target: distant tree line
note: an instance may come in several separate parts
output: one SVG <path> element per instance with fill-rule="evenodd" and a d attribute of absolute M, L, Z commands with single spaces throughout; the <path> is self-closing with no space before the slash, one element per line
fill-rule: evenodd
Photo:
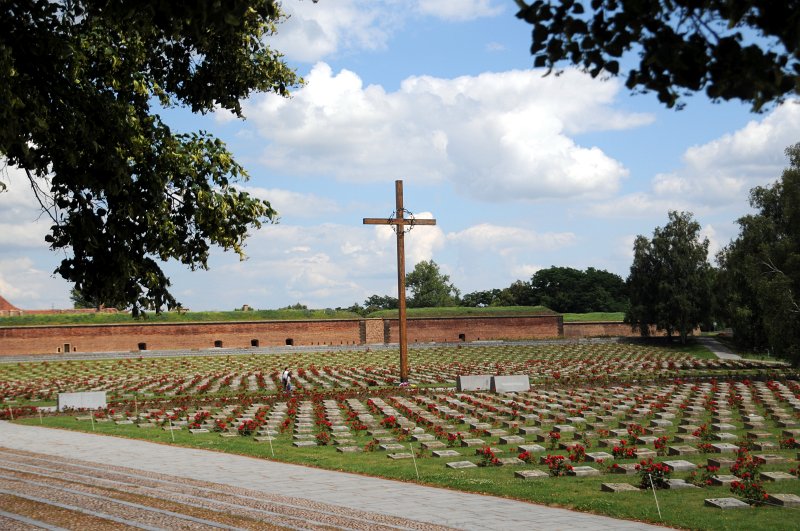
<path fill-rule="evenodd" d="M 441 273 L 438 265 L 433 260 L 420 262 L 406 277 L 408 308 L 458 306 L 468 307 L 509 306 L 543 306 L 560 313 L 625 312 L 628 306 L 628 296 L 625 281 L 618 275 L 591 267 L 584 271 L 567 267 L 551 267 L 537 271 L 529 281 L 517 280 L 506 288 L 472 292 L 461 296 L 459 291 L 450 281 L 449 276 Z M 399 308 L 397 297 L 373 295 L 366 299 L 362 305 L 354 304 L 349 310 L 364 314 L 380 310 Z"/>

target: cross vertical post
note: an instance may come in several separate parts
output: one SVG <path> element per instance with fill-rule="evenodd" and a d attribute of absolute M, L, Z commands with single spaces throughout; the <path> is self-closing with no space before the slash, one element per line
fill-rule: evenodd
<path fill-rule="evenodd" d="M 409 370 L 408 366 L 405 283 L 405 264 L 404 237 L 406 230 L 410 230 L 415 225 L 436 225 L 436 219 L 417 219 L 413 217 L 405 218 L 406 211 L 403 205 L 403 180 L 395 180 L 396 207 L 394 217 L 386 218 L 363 218 L 363 224 L 376 225 L 390 225 L 394 228 L 397 239 L 397 263 L 398 285 L 399 333 L 400 355 L 400 379 L 402 383 L 407 383 Z"/>

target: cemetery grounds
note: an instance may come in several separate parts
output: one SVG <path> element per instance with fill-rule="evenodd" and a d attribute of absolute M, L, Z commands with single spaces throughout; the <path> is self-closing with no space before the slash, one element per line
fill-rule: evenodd
<path fill-rule="evenodd" d="M 19 362 L 0 364 L 0 417 L 18 422 L 99 433 L 246 455 L 511 498 L 618 517 L 693 529 L 795 529 L 800 519 L 800 488 L 800 376 L 788 366 L 760 361 L 717 359 L 703 347 L 676 348 L 641 342 L 603 341 L 433 345 L 410 348 L 411 386 L 399 386 L 396 349 L 363 349 L 281 353 L 242 351 L 211 355 Z M 532 390 L 511 395 L 456 390 L 457 375 L 528 375 Z M 100 411 L 44 412 L 40 407 L 54 405 L 58 392 L 107 391 L 108 408 Z M 280 373 L 286 365 L 294 371 L 295 392 L 290 397 L 280 391 Z"/>

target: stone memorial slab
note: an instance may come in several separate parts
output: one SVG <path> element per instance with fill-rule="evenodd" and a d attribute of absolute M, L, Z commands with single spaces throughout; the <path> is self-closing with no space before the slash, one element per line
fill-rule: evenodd
<path fill-rule="evenodd" d="M 430 434 L 415 434 L 410 437 L 414 441 L 432 441 L 436 439 L 434 435 Z"/>
<path fill-rule="evenodd" d="M 498 461 L 501 466 L 514 466 L 523 465 L 526 463 L 516 457 L 506 457 L 504 458 L 499 458 Z"/>
<path fill-rule="evenodd" d="M 699 450 L 695 447 L 684 445 L 680 445 L 676 446 L 668 446 L 668 455 L 691 455 L 698 454 Z"/>
<path fill-rule="evenodd" d="M 268 442 L 276 440 L 277 439 L 273 436 L 267 435 L 263 436 L 259 436 L 252 438 L 257 442 Z"/>
<path fill-rule="evenodd" d="M 106 391 L 92 391 L 88 392 L 74 392 L 58 393 L 57 404 L 57 410 L 61 412 L 67 409 L 87 409 L 92 410 L 99 409 L 103 409 L 107 407 L 106 396 Z"/>
<path fill-rule="evenodd" d="M 787 507 L 800 507 L 800 496 L 793 494 L 769 494 L 768 496 L 767 503 L 774 505 L 782 506 Z"/>
<path fill-rule="evenodd" d="M 414 457 L 412 453 L 390 453 L 392 454 L 387 454 L 387 458 L 389 458 L 395 460 L 407 459 L 411 459 Z"/>
<path fill-rule="evenodd" d="M 666 488 L 672 490 L 685 489 L 696 488 L 700 488 L 693 484 L 689 483 L 683 479 L 671 478 L 666 480 Z"/>
<path fill-rule="evenodd" d="M 711 435 L 714 440 L 725 441 L 730 441 L 739 439 L 735 434 L 727 432 L 718 432 Z"/>
<path fill-rule="evenodd" d="M 515 477 L 525 480 L 533 479 L 546 478 L 550 476 L 549 473 L 539 470 L 532 469 L 534 470 L 520 470 L 515 472 Z"/>
<path fill-rule="evenodd" d="M 234 438 L 239 437 L 239 434 L 234 432 L 223 432 L 219 435 L 223 438 Z"/>
<path fill-rule="evenodd" d="M 294 441 L 293 444 L 294 447 L 314 447 L 318 445 L 315 441 L 307 440 L 301 440 L 299 441 Z"/>
<path fill-rule="evenodd" d="M 753 459 L 757 462 L 764 464 L 773 463 L 778 463 L 786 461 L 785 457 L 775 454 L 753 454 Z"/>
<path fill-rule="evenodd" d="M 520 426 L 518 429 L 518 433 L 521 435 L 534 435 L 538 434 L 542 431 L 540 427 L 530 426 Z"/>
<path fill-rule="evenodd" d="M 572 469 L 567 471 L 567 475 L 580 477 L 600 475 L 600 471 L 590 466 L 573 466 Z"/>
<path fill-rule="evenodd" d="M 586 454 L 586 460 L 591 462 L 606 461 L 612 460 L 614 459 L 613 455 L 606 452 L 591 452 Z"/>
<path fill-rule="evenodd" d="M 487 435 L 493 437 L 500 437 L 508 435 L 507 431 L 503 429 L 488 429 L 484 430 Z"/>
<path fill-rule="evenodd" d="M 729 443 L 715 443 L 711 445 L 711 447 L 715 453 L 735 453 L 739 450 L 739 446 Z"/>
<path fill-rule="evenodd" d="M 772 442 L 766 441 L 757 441 L 752 444 L 752 449 L 757 451 L 761 451 L 774 450 L 778 448 L 778 445 Z"/>
<path fill-rule="evenodd" d="M 735 463 L 735 460 L 729 458 L 723 457 L 711 457 L 707 459 L 707 463 L 709 466 L 713 466 L 721 469 L 725 467 L 729 467 Z"/>
<path fill-rule="evenodd" d="M 449 462 L 444 465 L 448 468 L 457 469 L 461 469 L 477 467 L 478 466 L 470 461 L 457 461 L 455 462 Z"/>
<path fill-rule="evenodd" d="M 200 428 L 194 428 L 196 429 L 190 429 L 188 430 L 191 434 L 196 435 L 194 434 L 209 433 L 209 431 L 208 429 Z"/>
<path fill-rule="evenodd" d="M 719 498 L 705 499 L 703 503 L 707 506 L 725 510 L 730 509 L 739 509 L 750 508 L 750 505 L 736 498 L 728 497 L 723 498 Z"/>
<path fill-rule="evenodd" d="M 346 453 L 354 453 L 363 452 L 363 449 L 359 446 L 338 446 L 337 448 L 337 452 Z"/>
<path fill-rule="evenodd" d="M 698 467 L 695 464 L 684 460 L 667 460 L 662 463 L 667 466 L 672 472 L 678 472 L 691 471 L 696 469 Z"/>
<path fill-rule="evenodd" d="M 769 481 L 797 480 L 799 478 L 793 475 L 786 472 L 776 471 L 769 472 L 761 472 L 759 475 L 762 480 Z"/>
<path fill-rule="evenodd" d="M 528 375 L 498 375 L 491 378 L 491 391 L 498 393 L 520 393 L 530 391 L 530 381 Z"/>
<path fill-rule="evenodd" d="M 520 436 L 512 435 L 506 435 L 499 438 L 499 444 L 504 445 L 521 444 L 525 442 L 525 438 Z"/>
<path fill-rule="evenodd" d="M 728 486 L 734 481 L 740 480 L 737 476 L 728 474 L 724 474 L 720 475 L 715 475 L 710 478 L 711 484 L 715 486 Z"/>
<path fill-rule="evenodd" d="M 491 390 L 492 384 L 492 375 L 458 375 L 456 378 L 456 387 L 457 391 L 486 391 Z"/>
<path fill-rule="evenodd" d="M 481 439 L 462 439 L 461 444 L 462 447 L 466 447 L 485 446 L 486 443 Z"/>
<path fill-rule="evenodd" d="M 609 468 L 609 472 L 615 474 L 634 475 L 638 473 L 638 471 L 636 468 L 637 465 L 633 463 L 627 463 L 623 464 L 615 463 Z"/>
<path fill-rule="evenodd" d="M 540 445 L 536 444 L 530 444 L 526 445 L 519 445 L 516 450 L 521 453 L 526 451 L 530 453 L 535 453 L 542 452 L 546 451 L 546 448 Z"/>
<path fill-rule="evenodd" d="M 619 492 L 629 492 L 634 491 L 638 492 L 640 489 L 634 485 L 627 483 L 602 483 L 601 486 L 601 491 L 606 492 L 610 492 L 614 493 Z"/>
<path fill-rule="evenodd" d="M 450 449 L 446 450 L 440 450 L 432 451 L 432 456 L 442 458 L 447 457 L 457 457 L 461 455 L 458 451 Z"/>
<path fill-rule="evenodd" d="M 397 450 L 401 450 L 405 449 L 405 446 L 401 444 L 393 443 L 388 443 L 386 444 L 380 444 L 379 447 L 381 450 L 390 451 Z"/>
<path fill-rule="evenodd" d="M 433 440 L 435 441 L 425 441 L 421 443 L 421 446 L 426 449 L 431 450 L 445 448 L 446 444 L 444 442 Z"/>

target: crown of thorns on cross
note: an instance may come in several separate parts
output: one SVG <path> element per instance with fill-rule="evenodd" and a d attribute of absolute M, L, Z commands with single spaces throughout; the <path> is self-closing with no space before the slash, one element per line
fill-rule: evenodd
<path fill-rule="evenodd" d="M 402 219 L 407 221 L 401 224 L 397 223 L 391 223 L 392 229 L 395 233 L 399 232 L 401 225 L 403 233 L 408 233 L 412 230 L 415 221 L 415 217 L 413 213 L 407 209 L 403 208 L 399 213 L 395 209 L 387 220 L 387 221 L 392 222 Z"/>

